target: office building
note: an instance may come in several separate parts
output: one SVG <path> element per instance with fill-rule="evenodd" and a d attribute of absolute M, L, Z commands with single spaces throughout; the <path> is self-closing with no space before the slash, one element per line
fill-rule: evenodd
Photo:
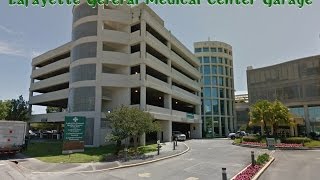
<path fill-rule="evenodd" d="M 224 42 L 212 41 L 205 41 L 201 42 L 194 42 L 194 48 L 195 54 L 201 64 L 200 69 L 202 76 L 202 115 L 204 132 L 206 137 L 220 137 L 228 135 L 228 133 L 234 131 L 235 124 L 234 91 L 233 64 L 232 47 Z"/>
<path fill-rule="evenodd" d="M 249 99 L 250 104 L 251 104 L 264 99 L 272 101 L 278 99 L 288 107 L 291 113 L 292 113 L 298 118 L 302 118 L 303 122 L 298 122 L 294 134 L 297 135 L 301 135 L 312 132 L 320 132 L 320 57 L 318 54 L 317 56 L 307 57 L 294 60 L 271 66 L 254 69 L 252 67 L 248 67 L 247 72 L 247 80 Z M 290 127 L 282 127 L 286 129 Z"/>

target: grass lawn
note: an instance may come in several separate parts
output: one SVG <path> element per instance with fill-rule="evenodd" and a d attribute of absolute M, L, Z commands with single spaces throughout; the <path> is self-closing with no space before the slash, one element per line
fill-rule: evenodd
<path fill-rule="evenodd" d="M 304 143 L 305 148 L 306 147 L 311 147 L 309 148 L 316 147 L 320 147 L 320 141 L 313 140 L 310 142 Z"/>
<path fill-rule="evenodd" d="M 235 140 L 234 138 L 234 143 L 236 144 L 240 144 L 241 141 L 240 138 L 236 138 Z"/>
<path fill-rule="evenodd" d="M 45 162 L 52 163 L 77 163 L 96 162 L 103 161 L 106 154 L 113 154 L 115 151 L 115 145 L 111 145 L 103 146 L 95 148 L 85 148 L 85 151 L 80 153 L 75 153 L 70 155 L 63 155 L 62 152 L 62 141 L 52 141 L 48 142 L 31 142 L 28 147 L 28 150 L 23 153 L 29 156 L 33 157 Z M 157 145 L 155 144 L 151 144 L 153 145 L 142 146 L 138 148 L 138 152 L 145 153 L 155 151 L 157 150 Z"/>

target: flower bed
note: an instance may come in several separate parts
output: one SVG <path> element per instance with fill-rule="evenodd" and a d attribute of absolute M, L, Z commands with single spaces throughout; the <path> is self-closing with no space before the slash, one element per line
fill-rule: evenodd
<path fill-rule="evenodd" d="M 304 146 L 301 144 L 291 144 L 283 143 L 279 143 L 275 145 L 275 147 L 280 148 L 299 148 Z M 252 142 L 242 142 L 241 144 L 243 145 L 247 145 L 261 147 L 267 147 L 266 143 Z"/>
<path fill-rule="evenodd" d="M 252 166 L 253 165 L 249 166 L 243 171 L 234 178 L 233 180 L 250 180 L 262 167 L 260 165 L 256 165 Z"/>

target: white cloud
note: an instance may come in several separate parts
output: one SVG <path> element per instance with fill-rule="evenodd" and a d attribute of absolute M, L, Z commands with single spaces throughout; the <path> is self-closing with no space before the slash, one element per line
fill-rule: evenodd
<path fill-rule="evenodd" d="M 2 25 L 0 25 L 0 30 L 5 32 L 9 34 L 23 34 L 21 32 L 17 32 L 10 29 Z"/>
<path fill-rule="evenodd" d="M 18 56 L 27 57 L 23 50 L 19 49 L 21 48 L 16 47 L 13 45 L 9 43 L 0 41 L 0 55 L 7 55 Z"/>

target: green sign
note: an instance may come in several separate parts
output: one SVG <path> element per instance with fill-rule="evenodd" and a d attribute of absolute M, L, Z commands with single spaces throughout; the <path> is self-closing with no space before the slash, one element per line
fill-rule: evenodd
<path fill-rule="evenodd" d="M 85 127 L 86 117 L 74 116 L 67 116 L 65 117 L 64 130 L 64 140 L 67 141 L 84 141 L 85 129 Z"/>
<path fill-rule="evenodd" d="M 268 146 L 268 150 L 275 150 L 275 147 L 276 143 L 274 138 L 266 138 L 267 146 Z"/>

